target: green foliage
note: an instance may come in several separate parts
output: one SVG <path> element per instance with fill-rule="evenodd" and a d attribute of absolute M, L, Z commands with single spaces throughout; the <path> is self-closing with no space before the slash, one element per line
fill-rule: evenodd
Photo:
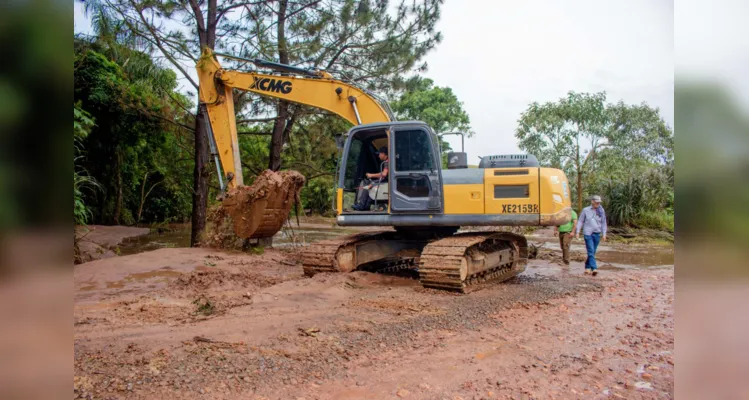
<path fill-rule="evenodd" d="M 585 188 L 600 186 L 601 182 L 608 180 L 626 182 L 630 176 L 635 176 L 650 168 L 660 165 L 672 165 L 674 148 L 673 131 L 662 119 L 657 108 L 651 108 L 647 104 L 629 105 L 622 102 L 614 104 L 606 103 L 606 93 L 577 93 L 572 91 L 556 102 L 532 103 L 519 119 L 516 135 L 521 149 L 537 156 L 543 165 L 564 170 L 570 180 L 573 198 L 577 200 L 577 208 L 581 208 L 585 195 L 594 192 Z M 620 209 L 626 214 L 627 207 Z"/>
<path fill-rule="evenodd" d="M 86 138 L 95 124 L 93 119 L 90 114 L 85 111 L 81 109 L 79 104 L 74 104 L 74 120 L 73 135 L 75 140 L 81 140 Z"/>
<path fill-rule="evenodd" d="M 420 120 L 426 122 L 438 133 L 444 133 L 454 131 L 460 131 L 465 133 L 469 136 L 473 134 L 470 124 L 470 118 L 463 108 L 463 103 L 458 100 L 457 96 L 453 93 L 451 88 L 434 86 L 433 80 L 416 76 L 406 82 L 406 88 L 402 95 L 395 101 L 390 104 L 398 119 L 404 120 Z"/>
<path fill-rule="evenodd" d="M 74 165 L 73 174 L 73 216 L 75 225 L 86 225 L 92 217 L 92 213 L 84 199 L 84 191 L 87 190 L 93 193 L 97 189 L 101 187 L 98 182 L 87 174 L 85 170 L 78 168 Z M 79 105 L 75 103 L 74 108 L 73 134 L 75 155 L 74 163 L 81 158 L 82 148 L 82 140 L 86 138 L 95 124 L 93 119 L 90 114 L 81 109 Z"/>
<path fill-rule="evenodd" d="M 334 116 L 320 115 L 310 115 L 294 125 L 293 131 L 283 154 L 283 165 L 288 168 L 296 170 L 304 175 L 307 180 L 301 194 L 301 208 L 316 214 L 325 214 L 330 213 L 334 194 L 334 177 L 339 155 L 335 144 L 334 135 L 346 132 L 350 127 L 349 123 L 342 119 Z M 241 156 L 243 161 L 245 175 L 251 177 L 247 182 L 251 182 L 253 175 L 258 175 L 263 169 L 259 166 L 267 164 L 270 141 L 268 136 L 261 134 L 272 128 L 261 124 L 250 127 L 241 127 L 239 135 Z"/>
<path fill-rule="evenodd" d="M 325 176 L 316 178 L 308 182 L 303 189 L 301 194 L 302 200 L 302 206 L 304 210 L 310 210 L 313 214 L 328 215 L 332 213 L 332 204 L 333 196 L 335 195 L 333 178 L 329 176 Z"/>
<path fill-rule="evenodd" d="M 164 57 L 198 90 L 198 85 L 190 74 L 203 45 L 242 57 L 267 59 L 306 68 L 327 70 L 336 76 L 370 90 L 387 93 L 403 85 L 404 75 L 427 68 L 422 58 L 441 41 L 441 35 L 435 30 L 443 0 L 402 0 L 396 4 L 385 1 L 334 0 L 321 2 L 315 0 L 264 2 L 243 2 L 234 0 L 194 2 L 195 8 L 170 0 L 139 2 L 124 0 L 92 0 L 85 2 L 87 14 L 94 16 L 94 27 L 99 34 Z M 273 168 L 277 168 L 282 155 L 276 153 L 289 139 L 288 132 L 308 114 L 306 108 L 294 106 L 267 97 L 246 94 L 237 96 L 246 100 L 236 102 L 240 110 L 238 121 L 255 119 L 259 116 L 277 117 L 279 123 L 271 127 L 270 132 L 275 130 L 273 152 L 268 157 Z M 244 62 L 224 59 L 225 68 L 247 69 Z"/>
<path fill-rule="evenodd" d="M 183 111 L 189 105 L 183 97 L 173 92 L 176 87 L 176 76 L 172 71 L 157 65 L 147 55 L 109 43 L 78 38 L 75 42 L 74 64 L 75 108 L 74 136 L 77 142 L 76 171 L 89 171 L 90 178 L 100 183 L 98 191 L 80 191 L 80 199 L 89 207 L 88 220 L 101 223 L 135 224 L 139 218 L 144 222 L 169 220 L 184 221 L 189 217 L 191 203 L 190 182 L 192 178 L 191 132 L 183 127 L 190 117 Z M 80 180 L 85 188 L 88 180 Z"/>
<path fill-rule="evenodd" d="M 84 190 L 88 189 L 91 192 L 101 187 L 97 181 L 89 176 L 74 171 L 73 188 L 74 196 L 73 201 L 74 207 L 73 211 L 74 223 L 76 225 L 86 225 L 92 217 L 92 213 L 90 209 L 86 204 L 84 198 Z"/>
<path fill-rule="evenodd" d="M 627 225 L 631 224 L 643 208 L 643 192 L 641 183 L 637 177 L 631 177 L 623 182 L 609 182 L 603 186 L 604 206 L 610 225 Z"/>
<path fill-rule="evenodd" d="M 663 231 L 674 232 L 674 215 L 672 212 L 662 211 L 646 211 L 643 212 L 635 218 L 632 225 L 636 227 Z"/>
<path fill-rule="evenodd" d="M 667 167 L 651 168 L 640 175 L 633 175 L 621 181 L 608 180 L 596 188 L 603 197 L 603 204 L 606 211 L 609 224 L 617 226 L 632 226 L 646 228 L 673 230 L 673 207 L 674 203 L 673 188 L 673 169 Z"/>

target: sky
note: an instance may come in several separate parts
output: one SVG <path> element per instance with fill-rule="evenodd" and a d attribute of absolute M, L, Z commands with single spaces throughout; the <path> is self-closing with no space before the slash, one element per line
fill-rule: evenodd
<path fill-rule="evenodd" d="M 749 13 L 749 3 L 745 0 L 721 0 L 717 2 L 705 2 L 697 0 L 679 0 L 675 9 L 675 19 L 680 22 L 675 25 L 675 35 L 674 45 L 675 53 L 674 68 L 678 80 L 687 81 L 710 81 L 720 84 L 729 91 L 744 112 L 749 112 L 749 48 L 749 34 L 746 23 L 746 18 Z"/>
<path fill-rule="evenodd" d="M 438 27 L 445 37 L 438 48 L 426 57 L 429 69 L 425 75 L 435 80 L 436 85 L 451 87 L 462 102 L 470 117 L 475 136 L 465 141 L 470 163 L 478 162 L 476 156 L 519 152 L 514 134 L 520 114 L 533 102 L 557 101 L 569 91 L 584 92 L 607 91 L 608 102 L 645 103 L 659 108 L 665 121 L 673 127 L 674 45 L 673 2 L 659 0 L 593 1 L 454 1 L 446 0 Z M 459 136 L 448 140 L 454 149 L 460 148 Z"/>
<path fill-rule="evenodd" d="M 533 102 L 557 101 L 569 91 L 584 92 L 607 91 L 608 102 L 645 103 L 660 109 L 662 117 L 672 127 L 674 122 L 673 90 L 674 86 L 674 9 L 673 1 L 651 0 L 604 1 L 598 0 L 564 0 L 493 1 L 445 0 L 438 26 L 444 39 L 425 59 L 429 69 L 424 75 L 434 80 L 436 85 L 451 87 L 469 115 L 475 136 L 466 139 L 465 145 L 471 165 L 478 163 L 478 156 L 519 153 L 514 134 L 520 114 Z M 81 3 L 75 3 L 75 32 L 90 32 L 90 25 L 83 15 Z M 447 136 L 453 149 L 460 149 L 460 136 Z"/>

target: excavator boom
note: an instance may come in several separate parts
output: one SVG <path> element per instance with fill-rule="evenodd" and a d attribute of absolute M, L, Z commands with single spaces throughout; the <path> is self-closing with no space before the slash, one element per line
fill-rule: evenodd
<path fill-rule="evenodd" d="M 200 100 L 207 110 L 223 174 L 227 177 L 229 188 L 243 185 L 232 90 L 237 89 L 329 111 L 345 119 L 355 125 L 377 122 L 393 121 L 392 114 L 371 95 L 353 85 L 333 78 L 328 74 L 321 71 L 317 72 L 260 60 L 248 60 L 262 67 L 284 72 L 284 75 L 228 70 L 222 68 L 213 52 L 206 47 L 197 65 L 197 69 L 200 82 Z"/>

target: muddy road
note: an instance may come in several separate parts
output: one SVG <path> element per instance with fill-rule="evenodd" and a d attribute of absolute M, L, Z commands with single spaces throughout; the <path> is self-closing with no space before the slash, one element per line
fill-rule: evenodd
<path fill-rule="evenodd" d="M 265 250 L 262 255 L 189 248 L 167 248 L 84 263 L 75 267 L 74 347 L 75 351 L 74 395 L 82 398 L 225 399 L 482 399 L 673 398 L 674 297 L 673 258 L 661 255 L 670 249 L 609 245 L 610 261 L 597 277 L 584 276 L 581 261 L 564 268 L 554 262 L 554 253 L 544 259 L 531 261 L 527 270 L 517 278 L 462 296 L 423 288 L 413 279 L 360 272 L 304 277 L 295 247 Z M 541 233 L 530 240 L 549 243 L 544 248 L 554 249 L 553 240 Z M 628 255 L 616 259 L 616 251 Z"/>

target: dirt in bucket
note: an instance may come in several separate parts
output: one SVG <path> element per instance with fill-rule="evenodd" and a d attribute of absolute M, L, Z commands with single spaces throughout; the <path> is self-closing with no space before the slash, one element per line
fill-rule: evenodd
<path fill-rule="evenodd" d="M 250 186 L 241 186 L 227 190 L 221 203 L 210 209 L 207 216 L 208 224 L 202 244 L 209 247 L 226 248 L 240 248 L 246 239 L 271 237 L 281 229 L 293 206 L 300 203 L 300 194 L 305 182 L 304 176 L 295 171 L 284 171 L 274 172 L 266 169 Z"/>

